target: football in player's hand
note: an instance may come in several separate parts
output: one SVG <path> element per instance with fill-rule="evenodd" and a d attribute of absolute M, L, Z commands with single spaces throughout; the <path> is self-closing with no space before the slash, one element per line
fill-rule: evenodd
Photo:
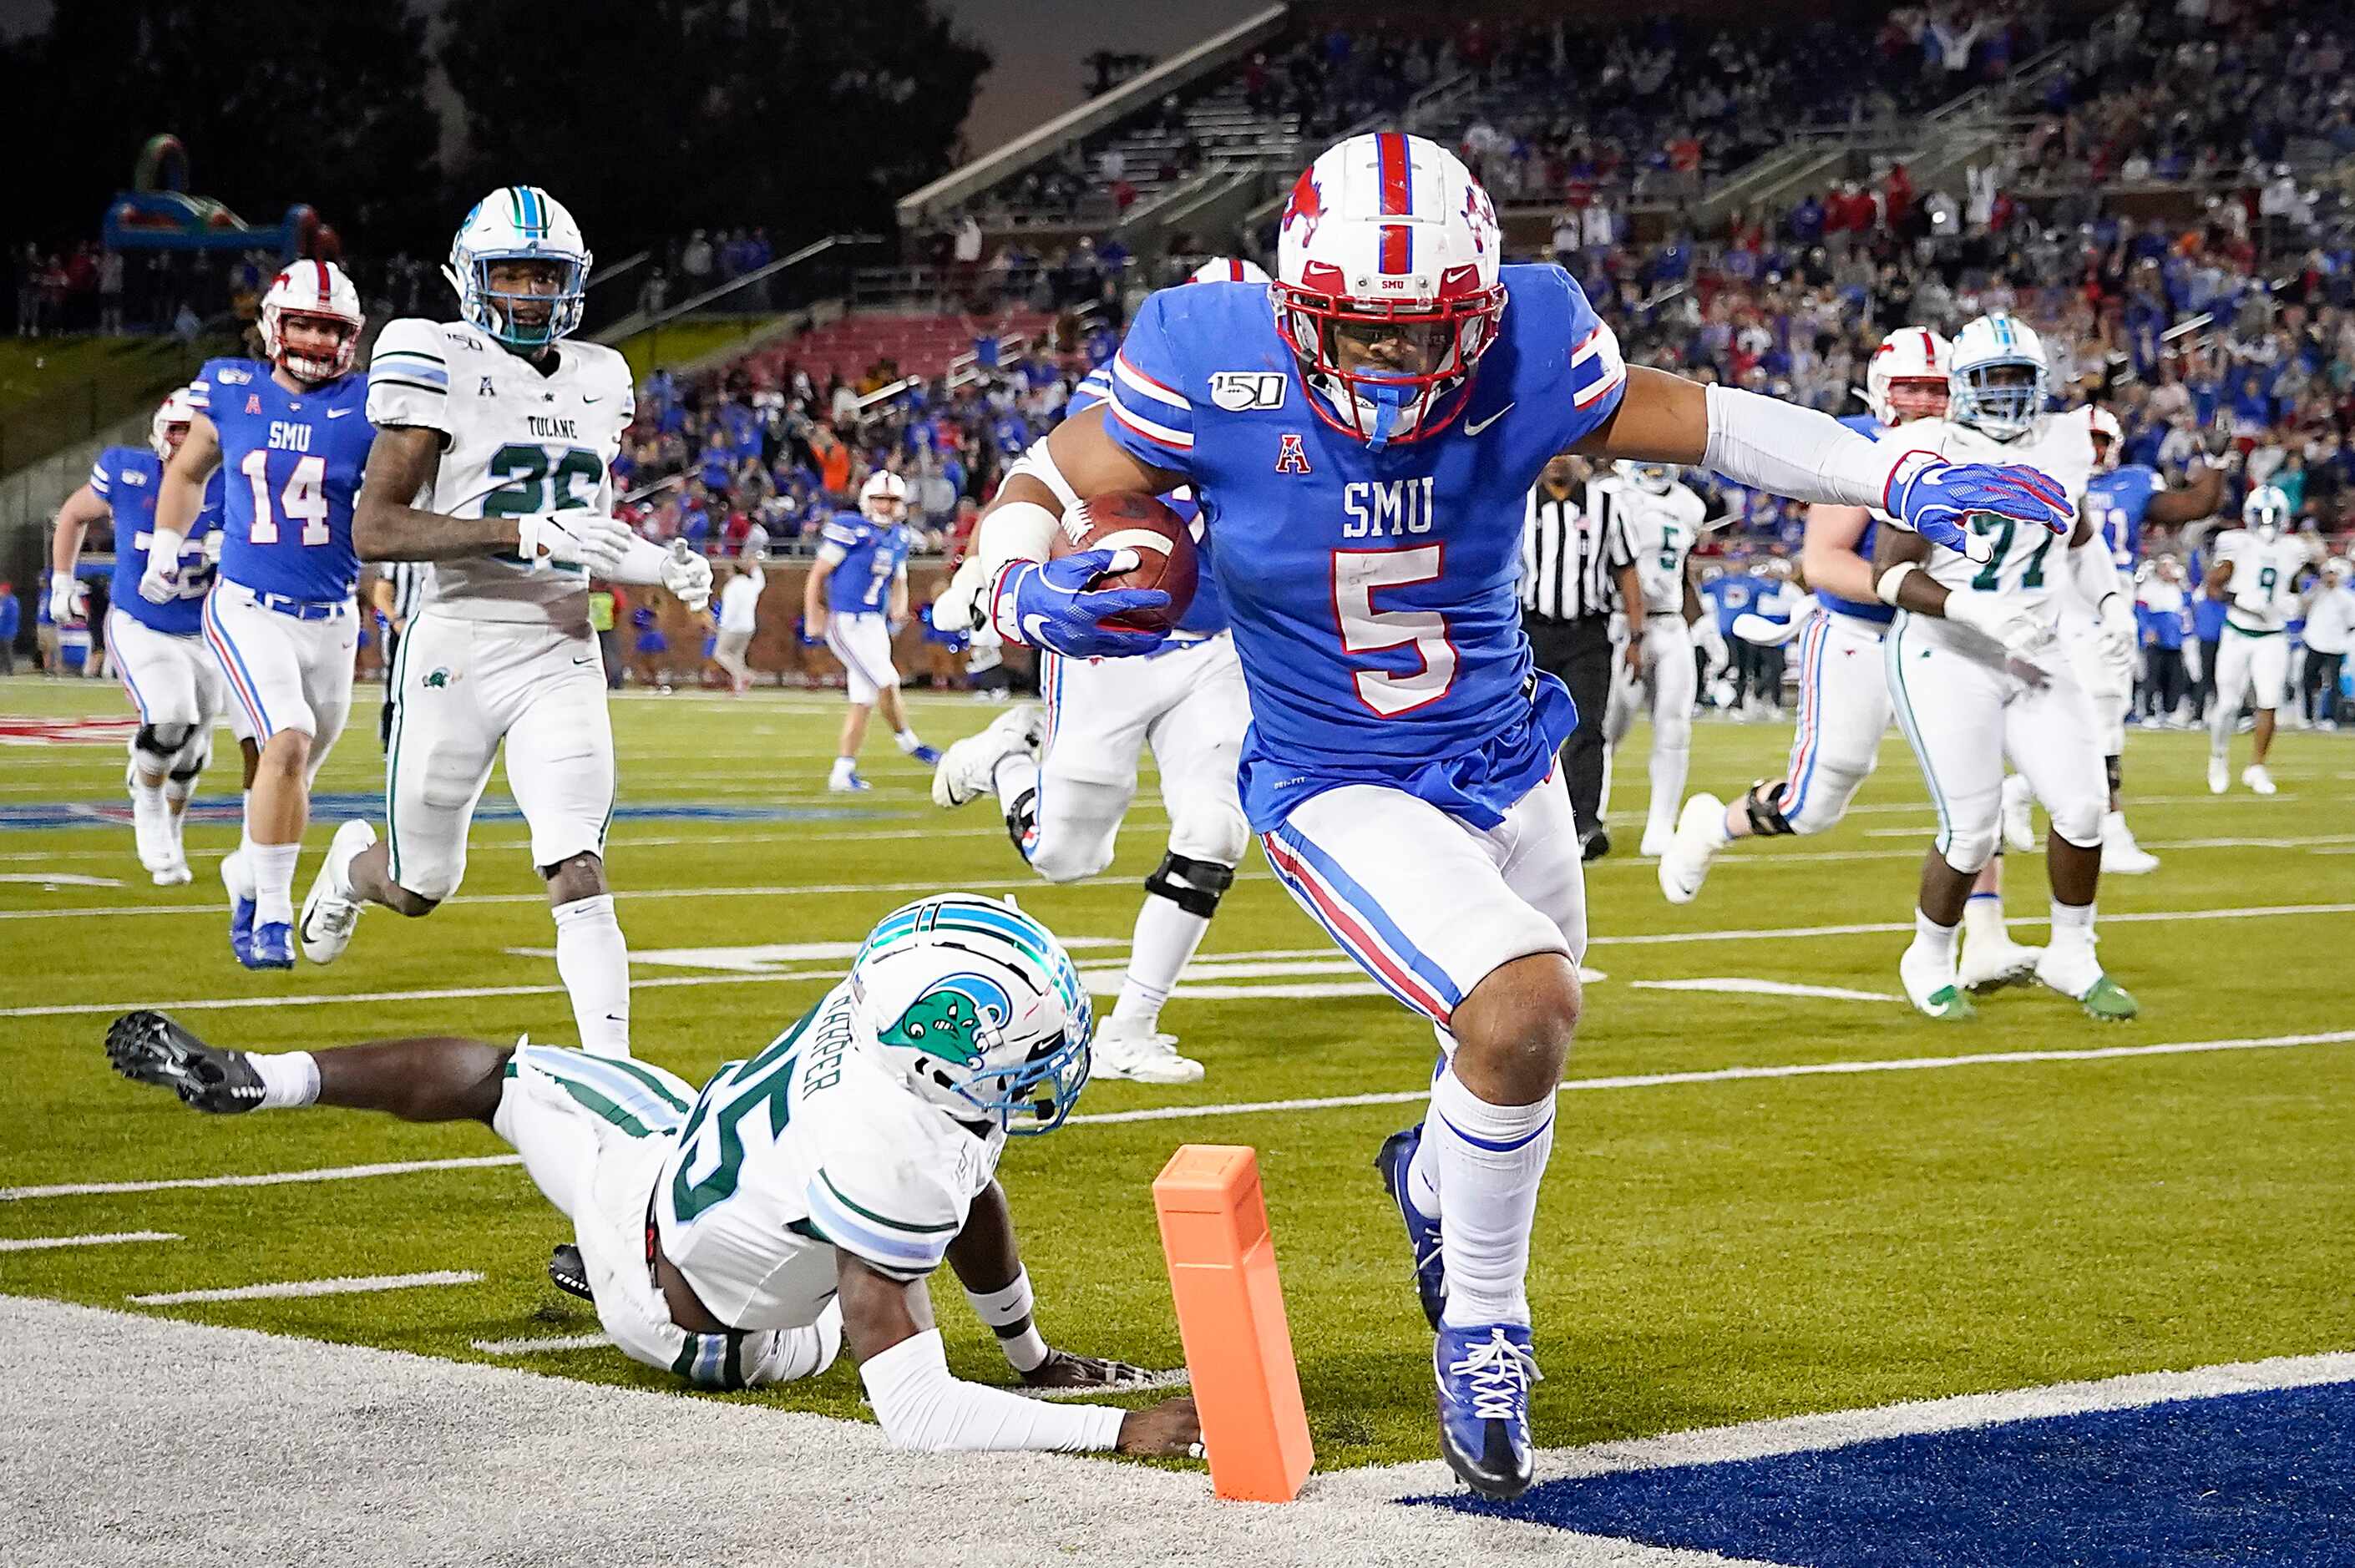
<path fill-rule="evenodd" d="M 1067 511 L 1050 543 L 1051 557 L 1101 549 L 1127 549 L 1136 556 L 1138 564 L 1128 571 L 1103 575 L 1091 586 L 1094 588 L 1158 589 L 1170 597 L 1167 606 L 1108 618 L 1103 624 L 1131 630 L 1163 632 L 1172 629 L 1188 607 L 1198 586 L 1199 562 L 1189 523 L 1156 497 L 1141 493 L 1121 493 L 1098 496 Z"/>

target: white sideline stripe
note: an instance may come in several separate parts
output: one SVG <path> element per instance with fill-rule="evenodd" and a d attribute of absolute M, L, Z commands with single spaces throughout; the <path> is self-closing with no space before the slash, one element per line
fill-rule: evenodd
<path fill-rule="evenodd" d="M 16 1252 L 137 1243 L 172 1242 L 183 1239 L 181 1234 L 147 1231 L 92 1234 L 66 1236 L 0 1239 L 0 1252 Z"/>
<path fill-rule="evenodd" d="M 1540 1452 L 1540 1481 L 1686 1465 L 1731 1463 L 1838 1448 L 1879 1439 L 1941 1434 L 1998 1425 L 2251 1393 L 2355 1382 L 2355 1353 L 2340 1351 L 2157 1372 L 1774 1419 L 1646 1438 Z M 1433 1460 L 1338 1473 L 1323 1478 L 1317 1496 L 1350 1495 L 1371 1502 L 1451 1489 L 1454 1477 L 1443 1461 Z"/>
<path fill-rule="evenodd" d="M 1894 993 L 1786 982 L 1740 976 L 1629 981 L 1635 989 L 1829 999 L 1876 1002 L 1903 1001 L 1903 997 Z"/>
<path fill-rule="evenodd" d="M 395 1276 L 347 1277 L 261 1284 L 234 1287 L 134 1295 L 125 1298 L 139 1305 L 158 1306 L 230 1301 L 307 1298 L 421 1287 L 464 1285 L 481 1282 L 485 1276 L 474 1270 L 443 1270 Z"/>
<path fill-rule="evenodd" d="M 507 1166 L 520 1162 L 518 1155 L 498 1155 L 391 1162 L 251 1174 L 0 1188 L 0 1202 L 54 1197 L 144 1192 L 171 1190 L 229 1188 L 346 1180 L 422 1171 Z"/>
<path fill-rule="evenodd" d="M 613 1341 L 602 1332 L 581 1335 L 489 1340 L 477 1339 L 470 1341 L 472 1348 L 477 1351 L 496 1356 L 515 1356 L 554 1351 L 565 1351 L 609 1347 Z"/>
<path fill-rule="evenodd" d="M 1124 1394 L 1159 1391 L 1191 1386 L 1188 1369 L 1181 1367 L 1151 1373 L 1138 1381 L 1124 1384 L 1114 1390 L 1089 1387 L 1074 1388 L 1042 1388 L 1013 1387 L 1007 1391 L 1027 1397 L 1049 1401 L 1098 1398 L 1107 1393 Z"/>
<path fill-rule="evenodd" d="M 1872 934 L 1912 933 L 1915 926 L 1909 922 L 1865 922 L 1803 927 L 1637 934 L 1590 937 L 1589 947 L 1657 945 L 1713 940 L 1770 939 Z M 2218 919 L 2235 919 L 2355 912 L 2355 903 L 2249 906 L 2176 911 L 2130 911 L 2103 914 L 2098 917 L 2101 925 Z M 2007 918 L 2007 927 L 2042 926 L 2048 921 L 2025 916 Z"/>
<path fill-rule="evenodd" d="M 1966 1066 L 2091 1061 L 2229 1051 L 2272 1049 L 2355 1042 L 2355 1029 L 2320 1033 L 2061 1051 L 1970 1054 L 1954 1056 L 1857 1060 L 1571 1079 L 1561 1086 L 1561 1093 L 1665 1086 L 1732 1081 L 1895 1072 Z M 0 1202 L 39 1198 L 336 1181 L 434 1171 L 490 1168 L 520 1164 L 519 1155 L 506 1154 L 243 1175 L 9 1188 L 0 1189 Z M 1067 1125 L 1105 1125 L 1148 1121 L 1178 1120 L 1270 1112 L 1354 1107 L 1421 1101 L 1428 1097 L 1427 1086 L 1403 1091 L 1256 1102 L 1167 1107 L 1071 1116 Z"/>

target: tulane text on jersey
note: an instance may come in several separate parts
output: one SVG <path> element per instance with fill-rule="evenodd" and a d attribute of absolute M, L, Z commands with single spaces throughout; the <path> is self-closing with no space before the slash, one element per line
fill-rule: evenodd
<path fill-rule="evenodd" d="M 1268 831 L 1315 793 L 1358 781 L 1400 788 L 1485 828 L 1545 776 L 1576 717 L 1565 687 L 1533 669 L 1517 594 L 1525 497 L 1548 459 L 1590 433 L 1616 408 L 1625 380 L 1616 343 L 1565 270 L 1547 264 L 1503 268 L 1509 300 L 1497 334 L 1447 428 L 1431 438 L 1374 449 L 1321 415 L 1274 323 L 1263 285 L 1199 282 L 1154 294 L 1140 311 L 1114 365 L 1105 430 L 1137 460 L 1183 476 L 1201 505 L 1213 576 L 1245 671 L 1254 721 L 1241 769 L 1244 805 L 1255 830 Z"/>
<path fill-rule="evenodd" d="M 184 542 L 179 557 L 179 592 L 161 605 L 144 599 L 137 589 L 148 560 L 164 464 L 151 449 L 118 446 L 106 448 L 96 460 L 89 482 L 93 494 L 108 503 L 112 517 L 114 561 L 110 599 L 112 607 L 156 631 L 174 636 L 199 636 L 203 600 L 213 581 L 223 489 L 221 473 L 217 471 L 208 483 L 200 510 Z"/>
<path fill-rule="evenodd" d="M 358 561 L 352 539 L 352 513 L 374 432 L 365 411 L 367 379 L 357 372 L 299 392 L 289 392 L 273 378 L 268 364 L 241 358 L 208 361 L 189 390 L 192 403 L 208 416 L 218 432 L 224 485 L 220 577 L 256 592 L 318 605 L 348 601 L 356 592 Z"/>

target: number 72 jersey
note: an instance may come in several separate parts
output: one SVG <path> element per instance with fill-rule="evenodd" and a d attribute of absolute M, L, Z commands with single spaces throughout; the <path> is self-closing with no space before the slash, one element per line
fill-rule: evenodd
<path fill-rule="evenodd" d="M 634 411 L 634 391 L 626 361 L 611 348 L 563 339 L 533 360 L 511 352 L 472 324 L 405 318 L 389 323 L 376 342 L 368 374 L 368 415 L 379 428 L 431 428 L 443 445 L 435 477 L 414 504 L 455 517 L 523 516 L 574 509 L 612 510 L 610 467 Z M 532 567 L 512 555 L 435 563 L 426 602 L 438 613 L 479 620 L 586 625 L 588 578 L 581 567 Z"/>
<path fill-rule="evenodd" d="M 223 512 L 218 576 L 251 590 L 311 603 L 341 603 L 354 597 L 358 561 L 352 539 L 352 515 L 373 433 L 365 412 L 366 385 L 357 374 L 293 393 L 277 382 L 268 364 L 241 358 L 208 360 L 188 389 L 191 401 L 215 426 L 220 445 Z"/>

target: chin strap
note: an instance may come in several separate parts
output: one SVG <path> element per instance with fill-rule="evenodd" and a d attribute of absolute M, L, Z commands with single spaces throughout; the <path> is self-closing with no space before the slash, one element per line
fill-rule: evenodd
<path fill-rule="evenodd" d="M 1401 409 L 1414 394 L 1414 389 L 1408 387 L 1378 384 L 1364 388 L 1362 395 L 1375 408 L 1375 424 L 1366 438 L 1370 446 L 1380 450 L 1387 445 L 1397 424 Z"/>

